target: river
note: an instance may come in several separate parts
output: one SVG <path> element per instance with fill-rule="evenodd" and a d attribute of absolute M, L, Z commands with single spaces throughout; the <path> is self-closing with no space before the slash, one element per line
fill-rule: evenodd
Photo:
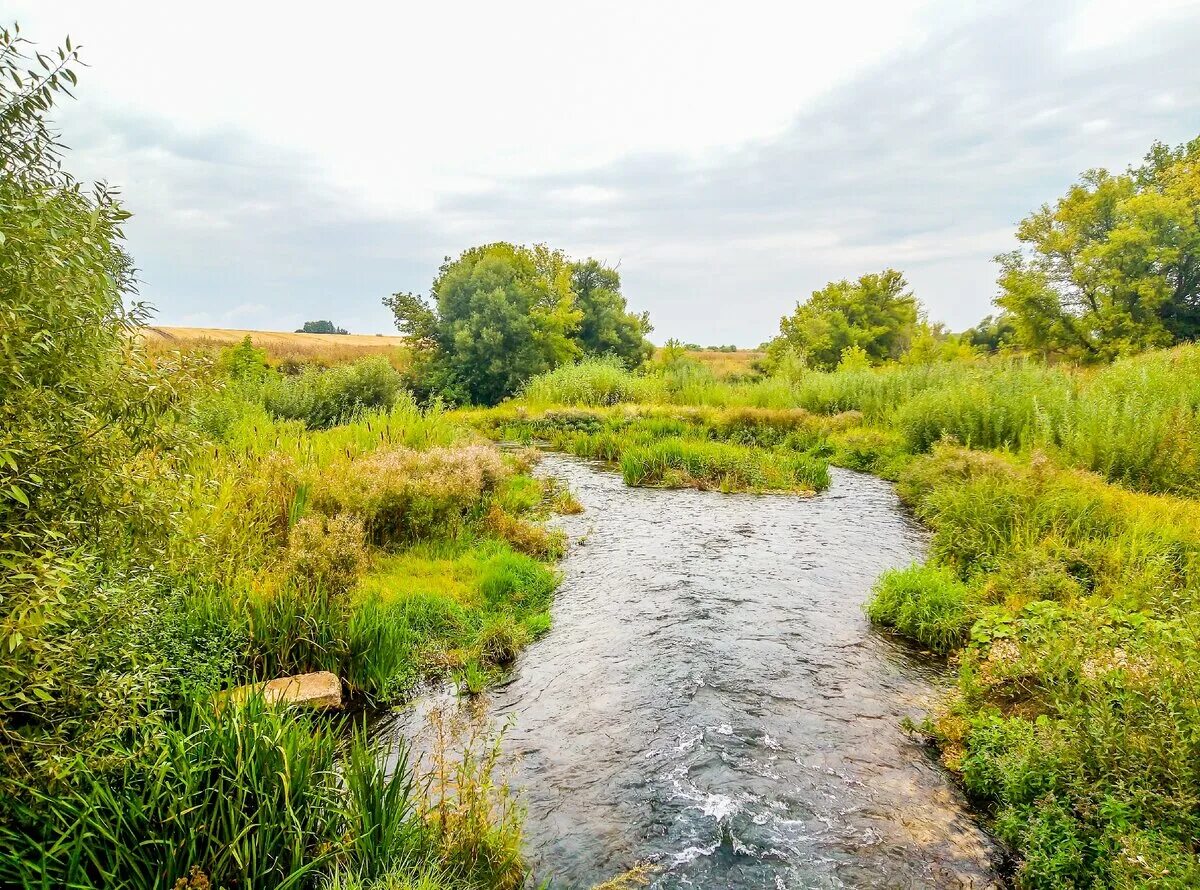
<path fill-rule="evenodd" d="M 645 860 L 656 865 L 650 886 L 661 888 L 982 887 L 999 886 L 998 849 L 973 821 L 960 794 L 918 741 L 901 730 L 902 717 L 920 715 L 950 683 L 946 668 L 871 629 L 862 606 L 880 572 L 921 559 L 926 535 L 904 512 L 889 484 L 866 475 L 834 469 L 831 490 L 811 498 L 627 488 L 618 475 L 598 465 L 549 454 L 538 471 L 562 479 L 585 506 L 585 513 L 560 520 L 572 543 L 555 603 L 553 630 L 523 653 L 506 684 L 488 694 L 488 710 L 497 720 L 512 715 L 504 745 L 526 810 L 526 842 L 535 874 L 562 888 L 586 888 Z M 387 731 L 408 734 L 415 718 L 401 717 Z"/>

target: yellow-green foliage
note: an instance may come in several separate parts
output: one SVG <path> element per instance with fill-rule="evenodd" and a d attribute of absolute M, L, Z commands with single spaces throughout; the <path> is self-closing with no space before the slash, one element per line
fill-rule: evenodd
<path fill-rule="evenodd" d="M 770 451 L 725 443 L 675 438 L 668 438 L 625 450 L 620 459 L 622 475 L 627 485 L 710 488 L 726 491 L 748 490 L 755 491 L 776 490 L 813 493 L 829 486 L 829 476 L 825 463 L 803 454 L 784 451 Z"/>
<path fill-rule="evenodd" d="M 286 573 L 293 581 L 338 594 L 348 591 L 369 565 L 363 520 L 356 516 L 344 515 L 326 516 L 314 514 L 301 518 L 290 530 L 284 565 Z"/>
<path fill-rule="evenodd" d="M 488 542 L 466 549 L 450 545 L 423 545 L 381 560 L 376 570 L 363 580 L 354 594 L 362 603 L 372 603 L 409 629 L 405 647 L 409 676 L 440 669 L 460 667 L 472 661 L 497 665 L 509 661 L 523 645 L 549 628 L 548 607 L 559 577 L 542 563 L 499 542 Z"/>
<path fill-rule="evenodd" d="M 361 517 L 371 541 L 379 545 L 392 545 L 430 537 L 457 538 L 469 520 L 480 513 L 483 502 L 512 471 L 495 448 L 487 445 L 469 445 L 455 448 L 435 448 L 424 451 L 401 448 L 380 451 L 357 460 L 340 462 L 327 466 L 311 482 L 311 503 L 314 508 L 331 515 L 345 513 Z"/>
<path fill-rule="evenodd" d="M 493 504 L 485 515 L 484 522 L 485 528 L 497 537 L 508 542 L 513 548 L 522 553 L 546 560 L 559 559 L 565 552 L 566 546 L 565 537 L 561 531 L 547 530 L 544 526 L 512 515 L 497 504 Z"/>

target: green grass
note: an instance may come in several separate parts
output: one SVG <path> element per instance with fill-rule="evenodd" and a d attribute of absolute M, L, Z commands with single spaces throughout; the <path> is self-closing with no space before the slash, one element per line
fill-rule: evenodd
<path fill-rule="evenodd" d="M 879 579 L 867 609 L 870 619 L 917 641 L 934 652 L 943 654 L 962 645 L 967 639 L 969 630 L 977 616 L 978 608 L 970 589 L 948 570 L 927 566 L 913 566 L 906 569 L 889 571 Z"/>
<path fill-rule="evenodd" d="M 26 787 L 0 831 L 7 852 L 0 860 L 0 878 L 6 886 L 93 886 L 143 888 L 171 886 L 197 866 L 215 886 L 295 886 L 331 863 L 343 863 L 358 870 L 374 870 L 382 850 L 373 849 L 378 842 L 395 843 L 422 830 L 408 801 L 414 788 L 411 770 L 403 759 L 391 778 L 365 766 L 372 754 L 361 734 L 353 736 L 342 773 L 335 769 L 342 736 L 336 725 L 310 721 L 253 700 L 215 713 L 209 703 L 196 704 L 177 720 L 147 721 L 133 728 L 123 757 L 105 765 L 81 759 L 58 788 Z"/>
<path fill-rule="evenodd" d="M 626 484 L 633 486 L 690 487 L 728 491 L 782 491 L 814 493 L 829 486 L 828 468 L 824 463 L 805 454 L 781 451 L 771 451 L 725 443 L 675 438 L 667 438 L 623 451 L 620 461 L 621 471 Z"/>

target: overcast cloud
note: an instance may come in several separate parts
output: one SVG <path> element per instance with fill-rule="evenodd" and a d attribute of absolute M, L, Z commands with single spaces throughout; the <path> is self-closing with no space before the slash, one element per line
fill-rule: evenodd
<path fill-rule="evenodd" d="M 59 116 L 77 173 L 121 186 L 134 217 L 127 230 L 148 298 L 165 324 L 284 329 L 321 316 L 363 333 L 392 329 L 379 299 L 395 290 L 426 290 L 443 256 L 487 240 L 540 241 L 619 264 L 630 303 L 651 312 L 656 338 L 754 345 L 772 335 L 781 315 L 823 282 L 892 266 L 903 270 L 932 318 L 962 329 L 989 311 L 994 289 L 993 255 L 1013 247 L 1012 227 L 1028 211 L 1059 194 L 1085 168 L 1135 163 L 1154 139 L 1175 143 L 1200 135 L 1200 3 L 1151 0 L 1134 5 L 1108 1 L 1087 3 L 922 4 L 842 4 L 835 10 L 742 2 L 693 16 L 694 5 L 511 4 L 505 17 L 470 4 L 444 4 L 434 13 L 340 4 L 320 19 L 305 17 L 294 3 L 206 9 L 203 21 L 181 21 L 146 3 L 28 5 L 12 14 L 38 43 L 53 44 L 69 29 L 89 60 L 78 103 Z"/>

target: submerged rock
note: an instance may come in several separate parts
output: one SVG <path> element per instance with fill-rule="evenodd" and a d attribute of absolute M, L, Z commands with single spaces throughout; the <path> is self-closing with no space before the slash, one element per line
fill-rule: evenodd
<path fill-rule="evenodd" d="M 326 670 L 275 679 L 264 683 L 249 684 L 226 691 L 218 697 L 218 708 L 229 701 L 240 702 L 252 695 L 259 694 L 269 703 L 279 703 L 318 708 L 342 708 L 342 685 L 338 676 Z"/>

